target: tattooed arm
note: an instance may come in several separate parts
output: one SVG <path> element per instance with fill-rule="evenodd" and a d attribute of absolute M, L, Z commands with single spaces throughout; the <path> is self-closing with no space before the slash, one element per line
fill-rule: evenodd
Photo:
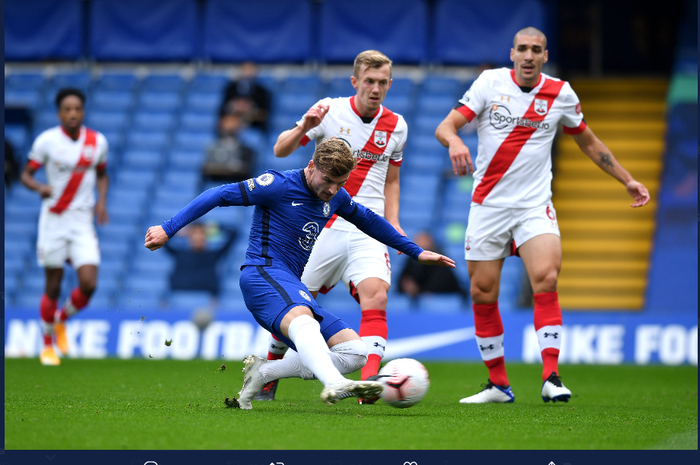
<path fill-rule="evenodd" d="M 585 154 L 604 171 L 616 179 L 625 186 L 628 193 L 635 201 L 630 205 L 633 207 L 640 207 L 647 204 L 650 198 L 648 191 L 644 185 L 635 180 L 629 172 L 625 170 L 605 144 L 596 137 L 588 126 L 583 132 L 577 135 L 573 135 L 574 140 Z"/>

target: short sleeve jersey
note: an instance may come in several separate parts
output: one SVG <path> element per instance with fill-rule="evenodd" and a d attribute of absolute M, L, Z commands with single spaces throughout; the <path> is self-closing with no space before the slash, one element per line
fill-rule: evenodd
<path fill-rule="evenodd" d="M 301 145 L 306 146 L 311 140 L 315 140 L 317 145 L 327 139 L 335 138 L 345 141 L 358 159 L 357 168 L 353 171 L 344 187 L 353 199 L 383 217 L 385 204 L 384 188 L 389 164 L 400 166 L 403 159 L 403 151 L 407 138 L 407 125 L 403 117 L 382 106 L 371 118 L 362 118 L 356 109 L 353 96 L 344 98 L 325 98 L 314 105 L 325 104 L 329 106 L 329 110 L 320 125 L 310 130 L 301 140 Z M 335 216 L 325 225 L 330 228 L 350 231 L 357 228 L 342 218 Z M 303 117 L 297 124 L 303 124 Z"/>
<path fill-rule="evenodd" d="M 488 206 L 519 208 L 529 208 L 544 204 L 551 199 L 551 149 L 559 123 L 566 134 L 580 134 L 586 127 L 578 97 L 567 82 L 542 74 L 537 85 L 528 92 L 520 88 L 515 79 L 514 71 L 506 68 L 483 71 L 455 108 L 469 120 L 477 119 L 478 151 L 472 196 L 472 202 Z"/>
<path fill-rule="evenodd" d="M 56 126 L 41 133 L 34 142 L 28 158 L 31 166 L 37 169 L 43 166 L 46 171 L 47 182 L 52 188 L 52 196 L 43 200 L 43 207 L 48 209 L 55 213 L 60 213 L 66 210 L 91 211 L 95 204 L 95 197 L 96 173 L 97 169 L 106 169 L 108 146 L 106 138 L 101 133 L 82 126 L 78 140 L 74 140 L 65 132 L 61 126 Z"/>

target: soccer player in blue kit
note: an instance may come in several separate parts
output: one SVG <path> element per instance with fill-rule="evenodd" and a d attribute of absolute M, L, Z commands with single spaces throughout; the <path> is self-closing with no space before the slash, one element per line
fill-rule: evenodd
<path fill-rule="evenodd" d="M 362 368 L 366 362 L 368 353 L 366 345 L 347 324 L 317 304 L 300 278 L 315 242 L 325 224 L 335 213 L 356 225 L 361 231 L 425 264 L 455 267 L 454 261 L 448 257 L 422 249 L 400 234 L 384 219 L 354 201 L 342 187 L 356 165 L 356 160 L 345 143 L 336 139 L 330 139 L 318 145 L 312 159 L 306 168 L 281 172 L 269 170 L 256 178 L 207 190 L 161 226 L 153 226 L 148 229 L 144 245 L 151 250 L 159 249 L 179 230 L 217 206 L 255 206 L 248 247 L 240 278 L 240 285 L 246 305 L 258 323 L 299 353 L 298 357 L 269 361 L 253 355 L 244 360 L 244 381 L 238 400 L 241 409 L 251 409 L 253 396 L 268 382 L 283 378 L 319 379 L 325 385 L 320 398 L 329 406 L 346 397 L 370 398 L 381 394 L 382 387 L 377 381 L 352 381 L 342 376 Z"/>

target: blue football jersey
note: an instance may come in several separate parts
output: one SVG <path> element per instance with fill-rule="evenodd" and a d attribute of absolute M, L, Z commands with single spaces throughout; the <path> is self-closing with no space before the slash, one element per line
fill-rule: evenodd
<path fill-rule="evenodd" d="M 270 170 L 255 178 L 233 184 L 228 184 L 213 188 L 203 193 L 182 210 L 161 225 L 170 238 L 180 229 L 217 206 L 255 206 L 244 265 L 278 266 L 286 268 L 300 278 L 319 234 L 333 214 L 337 214 L 354 224 L 362 231 L 380 241 L 405 253 L 415 259 L 423 250 L 405 237 L 400 235 L 387 221 L 354 201 L 343 188 L 328 202 L 319 199 L 307 184 L 303 169 L 282 172 Z"/>

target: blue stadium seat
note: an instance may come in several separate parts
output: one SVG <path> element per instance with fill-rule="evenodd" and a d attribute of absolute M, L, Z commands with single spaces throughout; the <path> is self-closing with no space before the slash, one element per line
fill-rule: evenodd
<path fill-rule="evenodd" d="M 136 132 L 131 132 L 128 137 L 127 144 L 127 148 L 131 150 L 158 151 L 165 149 L 169 141 L 168 133 L 164 132 L 155 132 L 140 131 Z"/>
<path fill-rule="evenodd" d="M 145 316 L 152 312 L 162 308 L 162 297 L 163 291 L 150 291 L 146 289 L 136 290 L 125 289 L 118 294 L 113 300 L 114 304 L 118 309 L 118 311 L 138 315 Z"/>
<path fill-rule="evenodd" d="M 201 177 L 199 171 L 193 172 L 187 172 L 170 170 L 165 172 L 161 185 L 176 186 L 184 190 L 191 192 L 196 191 L 201 180 Z"/>
<path fill-rule="evenodd" d="M 356 91 L 352 85 L 351 81 L 349 76 L 340 77 L 334 78 L 329 82 L 328 87 L 325 93 L 328 97 L 348 97 L 356 94 Z"/>
<path fill-rule="evenodd" d="M 114 132 L 122 131 L 126 126 L 128 122 L 128 112 L 117 112 L 95 111 L 88 114 L 86 118 L 86 125 L 101 132 L 107 131 Z"/>
<path fill-rule="evenodd" d="M 33 254 L 35 250 L 35 244 L 26 238 L 10 238 L 6 237 L 5 240 L 5 245 L 4 243 L 6 258 L 9 253 L 19 254 L 25 257 L 29 255 L 30 253 Z"/>
<path fill-rule="evenodd" d="M 390 292 L 388 295 L 387 306 L 386 310 L 389 315 L 405 314 L 415 310 L 414 307 L 414 301 L 408 296 L 404 294 L 396 292 Z M 395 272 L 391 274 L 393 279 L 393 274 L 398 274 Z M 400 272 L 401 268 L 399 268 L 399 274 Z"/>
<path fill-rule="evenodd" d="M 205 92 L 196 92 L 188 95 L 185 101 L 185 107 L 187 111 L 194 111 L 198 112 L 216 114 L 222 102 L 222 97 L 219 93 Z"/>
<path fill-rule="evenodd" d="M 174 141 L 175 147 L 181 150 L 202 151 L 215 140 L 214 134 L 207 132 L 178 132 L 175 136 Z"/>
<path fill-rule="evenodd" d="M 30 238 L 33 240 L 36 238 L 38 225 L 36 221 L 24 221 L 5 222 L 5 238 L 7 239 L 11 238 L 15 240 L 22 238 Z"/>
<path fill-rule="evenodd" d="M 8 202 L 5 206 L 5 221 L 11 223 L 20 222 L 34 222 L 38 221 L 39 213 L 39 209 L 35 208 L 36 204 L 34 201 L 31 205 L 24 205 L 19 202 Z"/>
<path fill-rule="evenodd" d="M 98 225 L 96 229 L 101 242 L 112 242 L 129 241 L 135 238 L 140 231 L 137 231 L 137 226 L 133 224 L 125 224 L 110 223 L 103 225 Z"/>
<path fill-rule="evenodd" d="M 128 150 L 123 154 L 122 161 L 124 168 L 131 169 L 149 171 L 153 172 L 158 169 L 163 165 L 164 157 L 162 152 L 153 150 Z"/>
<path fill-rule="evenodd" d="M 166 92 L 144 91 L 140 96 L 138 104 L 140 109 L 143 110 L 169 112 L 173 112 L 179 109 L 181 102 L 181 98 L 178 93 Z"/>
<path fill-rule="evenodd" d="M 124 288 L 121 294 L 127 294 L 130 296 L 137 296 L 140 292 L 142 295 L 155 294 L 159 296 L 169 288 L 169 283 L 168 276 L 164 274 L 155 275 L 149 271 L 145 273 L 132 273 L 126 278 Z"/>
<path fill-rule="evenodd" d="M 138 111 L 134 117 L 134 126 L 141 131 L 166 132 L 174 127 L 175 115 L 171 112 Z"/>
<path fill-rule="evenodd" d="M 143 81 L 143 85 L 142 92 L 151 92 L 178 93 L 182 91 L 185 85 L 185 82 L 180 74 L 153 74 L 146 77 Z"/>
<path fill-rule="evenodd" d="M 422 84 L 421 91 L 422 96 L 428 95 L 435 96 L 446 96 L 454 98 L 455 102 L 460 98 L 468 88 L 466 87 L 455 78 L 436 76 L 427 76 Z"/>
<path fill-rule="evenodd" d="M 107 112 L 128 111 L 133 106 L 133 94 L 129 91 L 124 91 L 100 90 L 92 93 L 91 100 L 88 101 L 88 106 L 91 106 L 88 112 L 102 111 Z"/>
<path fill-rule="evenodd" d="M 44 86 L 46 82 L 44 74 L 40 72 L 34 73 L 12 73 L 7 75 L 5 79 L 5 90 L 19 90 L 40 91 Z"/>
<path fill-rule="evenodd" d="M 219 297 L 219 312 L 235 314 L 236 313 L 249 313 L 240 290 L 231 290 L 222 293 Z"/>
<path fill-rule="evenodd" d="M 286 94 L 292 94 L 314 96 L 318 97 L 322 88 L 322 84 L 320 79 L 315 73 L 310 75 L 300 76 L 290 76 L 286 78 L 282 84 L 282 91 Z"/>
<path fill-rule="evenodd" d="M 164 253 L 156 255 L 152 253 L 150 256 L 138 255 L 137 259 L 132 262 L 132 272 L 138 274 L 150 274 L 154 276 L 164 276 L 169 278 L 169 276 L 174 267 L 174 262 L 166 250 Z M 167 259 L 163 258 L 167 255 Z"/>
<path fill-rule="evenodd" d="M 205 157 L 203 151 L 176 151 L 169 153 L 168 161 L 168 165 L 171 170 L 182 171 L 189 171 L 200 172 Z"/>
<path fill-rule="evenodd" d="M 68 87 L 77 88 L 83 90 L 89 90 L 92 84 L 92 74 L 88 71 L 81 71 L 77 72 L 67 72 L 54 74 L 50 84 L 53 89 L 57 90 L 61 88 Z"/>
<path fill-rule="evenodd" d="M 16 293 L 15 297 L 16 305 L 21 308 L 34 311 L 38 311 L 42 293 L 25 293 L 20 291 Z"/>
<path fill-rule="evenodd" d="M 291 94 L 285 93 L 278 97 L 275 102 L 275 110 L 278 114 L 291 115 L 296 115 L 297 119 L 305 114 L 317 100 L 312 95 L 306 94 Z"/>
<path fill-rule="evenodd" d="M 439 116 L 444 118 L 458 102 L 460 96 L 455 97 L 451 95 L 437 95 L 423 94 L 418 98 L 417 107 L 417 114 L 428 116 Z"/>
<path fill-rule="evenodd" d="M 16 275 L 25 271 L 27 267 L 27 257 L 18 257 L 6 256 L 4 264 L 5 273 L 9 275 Z"/>
<path fill-rule="evenodd" d="M 409 95 L 393 93 L 393 85 L 392 88 L 387 95 L 383 103 L 384 106 L 393 112 L 401 115 L 406 118 L 413 113 L 413 108 L 411 98 Z M 409 134 L 411 134 L 411 128 L 409 125 Z"/>
<path fill-rule="evenodd" d="M 303 113 L 297 114 L 275 114 L 272 118 L 272 122 L 270 136 L 270 141 L 273 146 L 275 142 L 280 133 L 284 131 L 294 127 L 296 124 L 306 112 L 305 110 Z"/>
<path fill-rule="evenodd" d="M 102 91 L 119 91 L 132 92 L 136 87 L 138 81 L 135 75 L 131 73 L 104 73 L 99 79 L 96 84 L 96 89 Z"/>
<path fill-rule="evenodd" d="M 187 112 L 182 115 L 180 121 L 180 131 L 187 132 L 198 132 L 200 133 L 205 132 L 213 134 L 216 132 L 217 124 L 217 114 L 212 111 L 207 112 Z"/>
<path fill-rule="evenodd" d="M 223 93 L 224 89 L 229 82 L 229 77 L 224 74 L 220 74 L 198 73 L 192 80 L 189 92 L 197 92 L 216 93 L 220 95 Z"/>
<path fill-rule="evenodd" d="M 415 85 L 412 79 L 408 78 L 397 77 L 393 77 L 392 84 L 390 89 L 387 95 L 394 95 L 402 97 L 411 97 L 415 89 Z"/>
<path fill-rule="evenodd" d="M 39 107 L 41 102 L 40 90 L 16 90 L 6 89 L 5 94 L 5 107 L 25 107 L 33 110 Z"/>
<path fill-rule="evenodd" d="M 442 115 L 425 115 L 417 114 L 414 119 L 413 124 L 410 128 L 412 132 L 411 138 L 420 135 L 433 136 L 438 125 L 442 122 L 449 112 L 450 108 Z"/>

